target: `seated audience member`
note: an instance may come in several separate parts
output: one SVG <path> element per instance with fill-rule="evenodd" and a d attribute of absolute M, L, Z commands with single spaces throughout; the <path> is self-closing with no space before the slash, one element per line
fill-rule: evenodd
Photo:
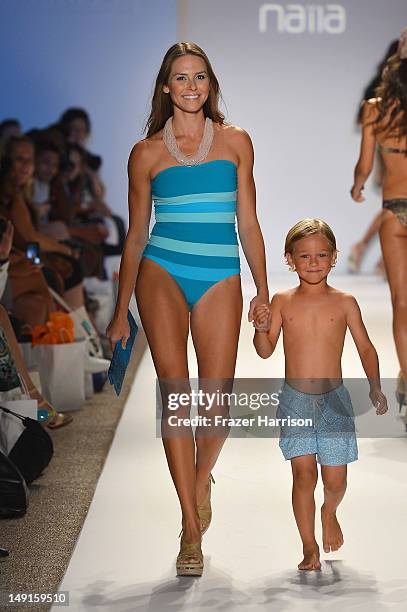
<path fill-rule="evenodd" d="M 59 125 L 65 139 L 66 145 L 78 145 L 84 152 L 84 168 L 87 175 L 92 184 L 92 191 L 96 199 L 102 201 L 105 194 L 105 188 L 101 179 L 98 173 L 102 164 L 101 157 L 93 154 L 88 151 L 86 146 L 91 134 L 91 122 L 88 114 L 84 109 L 78 108 L 68 108 L 62 115 L 59 121 Z"/>
<path fill-rule="evenodd" d="M 25 137 L 9 139 L 2 161 L 0 176 L 0 213 L 11 221 L 14 226 L 14 247 L 24 254 L 28 243 L 38 243 L 41 251 L 41 258 L 44 264 L 43 270 L 50 285 L 61 294 L 70 307 L 77 312 L 88 325 L 93 327 L 84 305 L 83 277 L 80 265 L 75 257 L 72 249 L 54 238 L 38 231 L 35 227 L 27 205 L 27 196 L 33 176 L 34 166 L 34 153 L 32 143 Z M 98 353 L 100 356 L 102 351 L 99 341 Z"/>
<path fill-rule="evenodd" d="M 63 170 L 54 183 L 52 193 L 52 205 L 51 218 L 66 222 L 72 237 L 80 238 L 99 246 L 102 255 L 116 254 L 117 246 L 113 246 L 105 242 L 112 230 L 112 225 L 108 228 L 109 217 L 105 216 L 109 212 L 102 202 L 96 206 L 92 194 L 92 188 L 83 169 L 84 151 L 77 145 L 68 145 L 62 165 Z M 113 225 L 113 230 L 117 235 L 116 225 Z"/>
<path fill-rule="evenodd" d="M 65 170 L 63 177 L 65 189 L 73 205 L 74 215 L 83 217 L 83 220 L 91 221 L 94 219 L 102 222 L 103 216 L 107 216 L 111 214 L 110 210 L 102 200 L 100 200 L 97 194 L 98 188 L 98 183 L 91 180 L 86 164 L 86 152 L 80 145 L 71 143 L 67 145 L 65 152 Z"/>
<path fill-rule="evenodd" d="M 35 145 L 35 167 L 30 196 L 30 204 L 35 214 L 38 228 L 46 233 L 49 225 L 51 204 L 51 188 L 53 179 L 58 175 L 60 166 L 60 151 L 53 143 L 39 140 Z M 69 233 L 63 225 L 60 232 L 55 232 L 53 237 L 60 238 L 55 233 L 62 233 L 62 239 L 69 238 Z"/>
<path fill-rule="evenodd" d="M 69 145 L 76 145 L 77 151 L 81 157 L 81 171 L 82 175 L 81 184 L 81 203 L 86 210 L 88 214 L 96 214 L 103 216 L 105 224 L 109 230 L 109 238 L 104 241 L 103 248 L 105 255 L 121 255 L 123 248 L 126 232 L 123 220 L 112 212 L 105 202 L 105 188 L 100 176 L 99 171 L 102 164 L 102 158 L 89 152 L 87 148 L 87 143 L 91 135 L 91 122 L 88 114 L 83 108 L 69 108 L 62 115 L 59 121 L 59 125 L 70 151 Z"/>
<path fill-rule="evenodd" d="M 61 183 L 60 162 L 60 154 L 58 149 L 54 144 L 47 141 L 39 140 L 35 147 L 35 169 L 29 204 L 36 218 L 38 230 L 62 241 L 79 252 L 79 259 L 84 277 L 103 277 L 103 251 L 100 245 L 101 238 L 98 233 L 96 240 L 92 228 L 82 228 L 74 224 L 73 216 L 69 212 L 70 202 Z"/>
<path fill-rule="evenodd" d="M 0 176 L 0 199 L 1 213 L 13 222 L 14 228 L 14 247 L 22 252 L 26 251 L 27 243 L 37 242 L 46 261 L 46 268 L 54 269 L 60 275 L 64 293 L 71 291 L 72 295 L 65 295 L 66 301 L 74 300 L 72 307 L 76 307 L 82 290 L 81 285 L 80 270 L 74 259 L 72 249 L 59 241 L 36 230 L 27 202 L 33 176 L 34 164 L 33 145 L 26 137 L 9 139 L 2 161 Z"/>
<path fill-rule="evenodd" d="M 48 320 L 50 312 L 55 311 L 55 305 L 49 292 L 47 283 L 40 267 L 28 259 L 25 254 L 11 249 L 13 240 L 14 230 L 12 223 L 0 216 L 0 296 L 4 295 L 7 282 L 9 287 L 4 298 L 0 297 L 0 302 L 12 308 L 14 318 L 14 325 L 18 326 L 20 335 L 27 334 L 36 324 L 43 324 Z"/>
<path fill-rule="evenodd" d="M 25 363 L 6 309 L 0 303 L 0 391 L 7 391 L 20 386 L 20 376 L 31 398 L 38 400 L 38 408 L 47 410 L 49 416 L 43 423 L 51 429 L 58 428 L 69 423 L 73 420 L 71 416 L 63 413 L 57 413 L 53 407 L 44 399 L 35 386 L 27 370 Z M 7 275 L 13 237 L 13 227 L 11 223 L 0 219 L 0 302 L 7 282 Z"/>

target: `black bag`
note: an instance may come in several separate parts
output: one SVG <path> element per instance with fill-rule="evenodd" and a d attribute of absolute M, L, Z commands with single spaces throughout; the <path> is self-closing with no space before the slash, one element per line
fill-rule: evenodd
<path fill-rule="evenodd" d="M 31 484 L 36 478 L 38 478 L 50 461 L 53 454 L 53 446 L 52 439 L 39 423 L 31 418 L 22 416 L 6 408 L 0 406 L 1 410 L 18 418 L 23 422 L 25 429 L 9 453 L 9 458 L 19 470 L 23 476 L 27 484 Z"/>
<path fill-rule="evenodd" d="M 18 469 L 9 458 L 0 451 L 0 518 L 13 518 L 23 516 L 26 512 L 28 505 L 28 491 L 27 486 L 22 475 Z"/>

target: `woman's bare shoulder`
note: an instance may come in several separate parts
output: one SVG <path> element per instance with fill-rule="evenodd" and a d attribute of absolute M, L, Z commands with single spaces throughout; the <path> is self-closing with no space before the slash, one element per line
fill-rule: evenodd
<path fill-rule="evenodd" d="M 238 126 L 229 124 L 223 124 L 221 127 L 226 144 L 236 156 L 237 160 L 246 159 L 252 162 L 254 153 L 253 150 L 253 145 L 249 134 L 242 128 Z"/>
<path fill-rule="evenodd" d="M 143 139 L 135 143 L 132 148 L 129 157 L 129 168 L 132 168 L 136 166 L 145 170 L 150 171 L 159 156 L 162 145 L 162 134 L 160 138 L 161 131 L 148 138 Z"/>
<path fill-rule="evenodd" d="M 219 129 L 223 131 L 224 137 L 233 140 L 238 140 L 242 142 L 251 142 L 249 134 L 242 128 L 236 125 L 228 124 L 219 125 Z"/>

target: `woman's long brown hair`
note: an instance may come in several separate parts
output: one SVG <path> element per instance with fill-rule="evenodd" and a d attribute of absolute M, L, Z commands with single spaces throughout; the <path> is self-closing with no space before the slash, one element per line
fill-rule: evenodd
<path fill-rule="evenodd" d="M 166 53 L 157 76 L 152 99 L 152 105 L 151 112 L 145 127 L 145 131 L 147 131 L 147 138 L 159 132 L 164 126 L 168 118 L 173 115 L 173 106 L 171 100 L 170 95 L 163 92 L 163 86 L 168 84 L 171 68 L 174 60 L 187 54 L 194 55 L 203 59 L 206 65 L 209 79 L 209 95 L 203 107 L 204 115 L 217 123 L 223 124 L 225 117 L 218 108 L 219 100 L 221 96 L 219 83 L 209 61 L 204 51 L 196 44 L 192 42 L 179 42 L 170 47 Z"/>
<path fill-rule="evenodd" d="M 375 120 L 376 128 L 376 133 L 383 132 L 387 132 L 388 136 L 400 138 L 407 137 L 407 59 L 401 59 L 397 52 L 389 58 L 383 71 L 382 76 L 382 80 L 375 92 L 377 100 L 377 106 L 378 114 Z"/>

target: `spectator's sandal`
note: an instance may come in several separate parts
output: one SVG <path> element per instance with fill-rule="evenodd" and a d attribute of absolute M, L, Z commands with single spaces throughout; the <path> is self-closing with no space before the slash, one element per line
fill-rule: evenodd
<path fill-rule="evenodd" d="M 59 413 L 53 409 L 49 411 L 50 404 L 44 400 L 40 401 L 36 400 L 38 401 L 38 410 L 45 408 L 48 411 L 49 415 L 46 419 L 41 421 L 41 423 L 51 430 L 56 429 L 63 427 L 67 425 L 73 421 L 73 417 L 66 413 Z"/>
<path fill-rule="evenodd" d="M 63 427 L 67 425 L 73 421 L 73 417 L 66 413 L 58 413 L 58 412 L 54 415 L 50 415 L 50 417 L 45 423 L 46 427 L 52 430 L 57 429 Z"/>

